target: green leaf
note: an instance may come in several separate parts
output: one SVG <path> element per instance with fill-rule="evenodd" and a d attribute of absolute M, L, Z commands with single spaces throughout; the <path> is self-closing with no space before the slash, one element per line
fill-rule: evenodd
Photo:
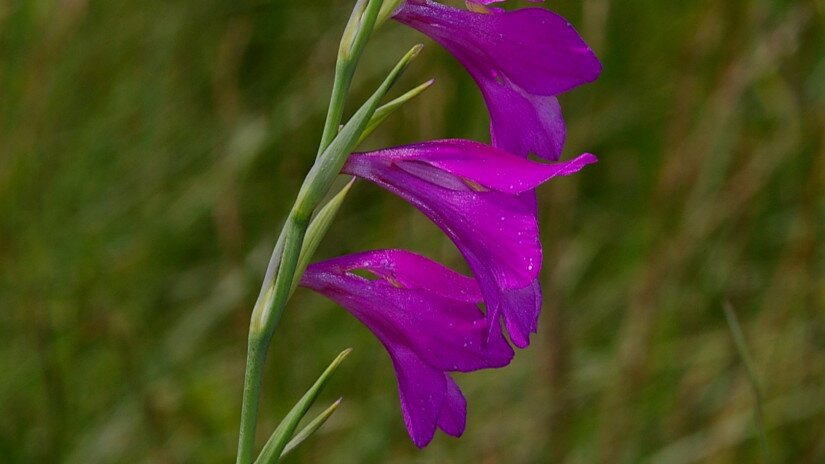
<path fill-rule="evenodd" d="M 255 463 L 258 464 L 269 464 L 278 462 L 279 459 L 287 444 L 292 437 L 298 424 L 303 417 L 314 402 L 333 374 L 351 352 L 350 348 L 340 353 L 332 362 L 313 385 L 295 405 L 284 418 L 268 440 Z"/>
<path fill-rule="evenodd" d="M 304 239 L 292 284 L 291 293 L 296 289 L 305 270 L 330 226 L 356 179 L 352 179 L 326 204 L 321 208 L 311 221 Z"/>
<path fill-rule="evenodd" d="M 374 93 L 351 118 L 330 144 L 316 160 L 303 182 L 300 190 L 282 231 L 284 245 L 277 274 L 273 276 L 268 273 L 253 312 L 249 336 L 261 339 L 264 344 L 268 344 L 283 311 L 295 278 L 295 271 L 305 233 L 310 221 L 311 217 L 331 188 L 347 158 L 355 147 L 361 135 L 378 107 L 381 100 L 424 46 L 419 44 L 412 48 L 397 64 Z"/>
<path fill-rule="evenodd" d="M 359 145 L 369 135 L 385 120 L 394 112 L 410 100 L 420 94 L 431 86 L 435 82 L 434 78 L 412 89 L 402 95 L 378 108 L 373 115 L 360 137 L 358 143 Z"/>
<path fill-rule="evenodd" d="M 344 126 L 330 144 L 317 159 L 304 181 L 290 215 L 298 221 L 308 221 L 311 215 L 328 192 L 350 153 L 355 147 L 361 135 L 379 106 L 380 101 L 424 46 L 419 44 L 412 48 L 397 64 L 385 79 L 381 85 Z"/>
<path fill-rule="evenodd" d="M 384 23 L 404 0 L 385 0 L 383 4 L 379 13 L 378 18 L 376 22 L 376 27 L 378 27 Z"/>
<path fill-rule="evenodd" d="M 356 4 L 344 31 L 339 47 L 339 53 L 338 57 L 339 61 L 346 61 L 354 56 L 359 56 L 373 30 L 382 6 L 382 0 L 369 0 L 369 4 L 364 0 L 357 0 Z"/>
<path fill-rule="evenodd" d="M 282 458 L 293 450 L 318 430 L 332 415 L 336 411 L 342 400 L 341 398 L 340 398 L 320 414 L 298 433 L 293 438 L 285 447 L 281 455 Z"/>

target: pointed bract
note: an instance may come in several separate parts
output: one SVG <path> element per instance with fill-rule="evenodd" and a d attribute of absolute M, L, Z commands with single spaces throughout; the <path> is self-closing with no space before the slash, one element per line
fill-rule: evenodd
<path fill-rule="evenodd" d="M 488 340 L 489 329 L 484 315 L 478 306 L 482 298 L 475 281 L 421 256 L 402 250 L 378 250 L 350 255 L 310 265 L 302 278 L 301 285 L 312 289 L 328 297 L 346 309 L 371 330 L 387 349 L 397 374 L 400 401 L 406 426 L 415 444 L 421 448 L 431 441 L 437 427 L 454 436 L 463 433 L 466 416 L 466 402 L 448 373 L 455 371 L 467 372 L 485 368 L 500 367 L 509 363 L 513 355 L 512 349 L 501 336 Z"/>

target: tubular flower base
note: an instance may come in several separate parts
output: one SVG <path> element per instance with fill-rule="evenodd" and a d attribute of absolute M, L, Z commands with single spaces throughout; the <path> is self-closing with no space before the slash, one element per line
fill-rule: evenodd
<path fill-rule="evenodd" d="M 452 436 L 460 436 L 464 431 L 466 419 L 466 402 L 459 388 L 447 372 L 465 372 L 508 365 L 514 352 L 501 335 L 488 341 L 489 330 L 486 319 L 478 306 L 482 298 L 475 281 L 419 255 L 403 250 L 377 250 L 350 255 L 309 265 L 300 284 L 321 293 L 342 306 L 372 331 L 387 349 L 396 371 L 401 406 L 407 430 L 417 447 L 424 447 L 431 441 L 437 427 Z"/>
<path fill-rule="evenodd" d="M 499 319 L 502 314 L 511 339 L 516 346 L 523 347 L 529 345 L 529 333 L 535 332 L 541 303 L 537 279 L 541 266 L 541 249 L 533 190 L 542 183 L 556 176 L 573 174 L 597 159 L 588 153 L 568 162 L 550 164 L 536 163 L 481 143 L 465 140 L 441 140 L 362 153 L 352 153 L 342 172 L 368 180 L 403 198 L 420 210 L 445 232 L 460 250 L 478 281 L 486 305 L 491 339 L 500 331 Z"/>
<path fill-rule="evenodd" d="M 565 127 L 556 95 L 596 79 L 601 71 L 601 65 L 591 50 L 570 24 L 562 17 L 542 8 L 527 8 L 511 11 L 483 6 L 496 1 L 490 0 L 475 0 L 467 3 L 473 11 L 457 9 L 429 0 L 407 0 L 395 12 L 393 18 L 427 35 L 444 47 L 464 66 L 478 84 L 490 112 L 492 144 L 514 154 L 525 156 L 531 153 L 551 161 L 559 160 L 565 136 Z"/>

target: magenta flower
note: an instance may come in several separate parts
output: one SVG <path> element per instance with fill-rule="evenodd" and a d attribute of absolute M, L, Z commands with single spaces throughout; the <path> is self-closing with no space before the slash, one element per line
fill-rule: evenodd
<path fill-rule="evenodd" d="M 443 46 L 461 62 L 477 83 L 489 109 L 491 121 L 491 137 L 494 145 L 512 153 L 524 156 L 533 153 L 552 162 L 559 159 L 565 136 L 565 127 L 556 95 L 596 79 L 601 71 L 601 65 L 591 50 L 570 24 L 561 16 L 540 8 L 528 8 L 510 11 L 478 6 L 473 9 L 485 9 L 487 13 L 457 9 L 429 0 L 407 0 L 395 12 L 393 18 L 424 33 Z M 475 0 L 468 4 L 487 5 L 495 0 Z"/>
<path fill-rule="evenodd" d="M 401 197 L 423 212 L 449 236 L 463 255 L 476 278 L 485 301 L 491 338 L 501 330 L 499 320 L 502 315 L 513 344 L 523 348 L 529 344 L 529 334 L 536 331 L 541 302 L 537 279 L 541 264 L 541 251 L 535 205 L 533 189 L 553 177 L 571 174 L 596 161 L 595 155 L 586 154 L 567 162 L 552 164 L 536 163 L 484 144 L 465 140 L 442 140 L 351 155 L 341 172 L 369 180 Z"/>
<path fill-rule="evenodd" d="M 507 0 L 465 0 L 465 4 L 466 2 L 469 8 L 470 4 L 483 5 L 488 5 L 494 3 L 498 3 L 506 1 Z M 543 0 L 527 0 L 535 3 L 539 3 L 543 2 Z"/>
<path fill-rule="evenodd" d="M 466 401 L 457 385 L 447 372 L 458 371 L 464 372 L 507 365 L 513 357 L 513 350 L 502 337 L 487 341 L 488 328 L 486 320 L 478 305 L 482 299 L 475 281 L 419 255 L 403 250 L 378 250 L 349 255 L 310 265 L 301 280 L 301 285 L 313 289 L 341 305 L 371 330 L 387 349 L 395 368 L 403 417 L 412 440 L 420 448 L 431 442 L 437 427 L 450 435 L 458 437 L 464 432 L 466 419 Z"/>

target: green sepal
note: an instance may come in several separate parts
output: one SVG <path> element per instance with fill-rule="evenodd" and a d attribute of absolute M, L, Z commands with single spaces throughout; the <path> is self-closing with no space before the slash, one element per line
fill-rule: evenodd
<path fill-rule="evenodd" d="M 380 101 L 410 63 L 418 54 L 423 46 L 419 44 L 407 52 L 388 75 L 381 85 L 344 126 L 340 132 L 318 158 L 305 179 L 300 190 L 291 214 L 298 220 L 307 220 L 329 190 L 333 182 L 339 173 L 348 156 L 355 147 L 361 135 L 379 106 Z"/>
<path fill-rule="evenodd" d="M 331 405 L 308 424 L 289 441 L 280 456 L 284 457 L 296 448 L 319 429 L 332 415 L 338 408 L 343 398 L 340 398 Z"/>
<path fill-rule="evenodd" d="M 302 246 L 290 292 L 290 295 L 296 289 L 300 282 L 301 277 L 321 242 L 328 230 L 355 181 L 354 177 L 331 199 L 318 211 L 309 224 Z"/>
<path fill-rule="evenodd" d="M 359 56 L 365 46 L 368 39 L 373 30 L 382 5 L 382 0 L 365 0 L 357 0 L 347 24 L 343 33 L 339 48 L 338 61 L 348 60 L 354 56 Z"/>
<path fill-rule="evenodd" d="M 395 11 L 398 7 L 404 0 L 385 0 L 378 15 L 375 27 L 380 27 Z"/>
<path fill-rule="evenodd" d="M 342 118 L 347 94 L 353 79 L 357 64 L 363 52 L 369 37 L 373 31 L 378 14 L 382 5 L 382 0 L 369 0 L 368 4 L 363 0 L 357 0 L 356 4 L 345 29 L 340 43 L 331 97 L 321 139 L 316 157 L 319 157 L 332 141 L 336 134 Z"/>
<path fill-rule="evenodd" d="M 352 117 L 315 162 L 304 180 L 295 202 L 282 231 L 284 247 L 278 271 L 273 280 L 268 278 L 264 282 L 259 298 L 254 308 L 250 328 L 250 337 L 262 340 L 263 344 L 267 345 L 278 322 L 289 295 L 295 276 L 295 271 L 306 229 L 314 212 L 331 188 L 348 156 L 355 147 L 360 137 L 379 105 L 380 101 L 423 47 L 420 43 L 407 52 L 387 76 L 380 86 Z"/>
<path fill-rule="evenodd" d="M 312 386 L 293 407 L 277 427 L 265 445 L 254 464 L 261 464 L 276 463 L 293 435 L 299 423 L 337 369 L 353 349 L 346 349 L 337 356 Z"/>
<path fill-rule="evenodd" d="M 433 78 L 408 91 L 402 95 L 387 103 L 378 108 L 373 115 L 364 131 L 359 139 L 358 144 L 362 142 L 385 120 L 394 112 L 406 103 L 430 87 L 435 81 Z"/>

